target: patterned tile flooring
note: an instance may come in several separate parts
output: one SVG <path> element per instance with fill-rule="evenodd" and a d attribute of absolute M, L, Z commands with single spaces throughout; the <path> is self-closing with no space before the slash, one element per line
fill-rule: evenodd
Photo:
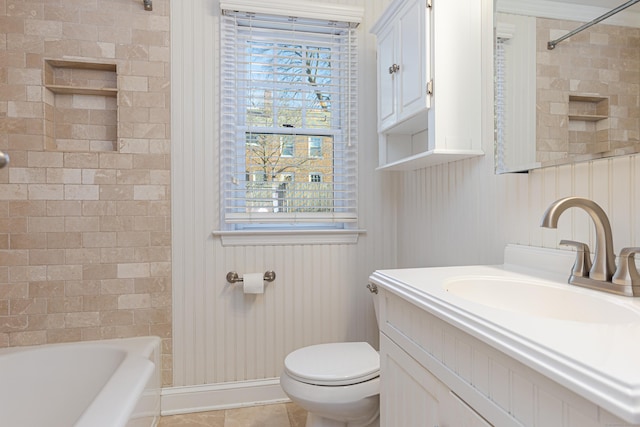
<path fill-rule="evenodd" d="M 306 411 L 292 403 L 286 403 L 215 411 L 194 413 L 189 414 L 166 416 L 161 417 L 157 427 L 304 427 L 306 420 Z"/>

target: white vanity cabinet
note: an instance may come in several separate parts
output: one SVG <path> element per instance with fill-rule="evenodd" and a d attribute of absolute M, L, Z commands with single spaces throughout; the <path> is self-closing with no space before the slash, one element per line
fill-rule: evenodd
<path fill-rule="evenodd" d="M 378 91 L 377 95 L 379 150 L 379 169 L 394 170 L 409 170 L 483 154 L 481 147 L 481 87 L 482 3 L 475 0 L 394 0 L 370 31 L 376 35 L 378 60 L 377 71 Z"/>
<path fill-rule="evenodd" d="M 437 427 L 615 427 L 632 426 L 589 400 L 470 334 L 473 328 L 470 322 L 468 332 L 440 318 L 447 315 L 446 309 L 432 311 L 438 304 L 403 286 L 401 278 L 377 273 L 371 276 L 378 289 L 379 306 L 381 379 L 380 410 L 381 427 L 416 426 Z"/>
<path fill-rule="evenodd" d="M 380 355 L 381 371 L 385 373 L 381 378 L 381 426 L 437 426 L 440 409 L 441 396 L 446 390 L 445 386 L 436 378 L 392 341 L 382 333 L 380 340 Z"/>
<path fill-rule="evenodd" d="M 381 378 L 382 389 L 381 398 L 381 426 L 466 427 L 490 427 L 488 423 L 453 392 L 449 389 L 430 372 L 386 336 L 382 333 L 380 344 L 381 368 L 385 374 Z"/>

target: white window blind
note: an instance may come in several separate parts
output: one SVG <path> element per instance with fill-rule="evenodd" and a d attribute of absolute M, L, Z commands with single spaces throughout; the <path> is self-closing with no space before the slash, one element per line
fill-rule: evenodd
<path fill-rule="evenodd" d="M 505 151 L 506 147 L 505 140 L 506 129 L 505 112 L 506 85 L 505 78 L 506 69 L 505 54 L 505 47 L 506 39 L 497 37 L 495 44 L 494 66 L 495 70 L 494 87 L 494 105 L 495 137 L 495 168 L 497 172 L 503 172 L 507 170 L 505 164 Z"/>
<path fill-rule="evenodd" d="M 221 94 L 221 183 L 223 228 L 230 230 L 255 226 L 305 226 L 343 227 L 357 220 L 357 39 L 353 23 L 223 10 L 221 26 Z M 310 173 L 323 176 L 321 182 L 309 181 Z M 256 175 L 265 180 L 255 180 Z"/>

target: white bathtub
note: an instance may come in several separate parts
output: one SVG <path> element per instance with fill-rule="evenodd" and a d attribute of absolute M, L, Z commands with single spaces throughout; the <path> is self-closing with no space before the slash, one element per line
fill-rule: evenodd
<path fill-rule="evenodd" d="M 159 352 L 160 339 L 155 337 L 133 338 L 26 347 L 13 347 L 0 350 L 0 424 L 4 426 L 36 427 L 123 427 L 154 426 L 159 416 L 160 402 Z"/>

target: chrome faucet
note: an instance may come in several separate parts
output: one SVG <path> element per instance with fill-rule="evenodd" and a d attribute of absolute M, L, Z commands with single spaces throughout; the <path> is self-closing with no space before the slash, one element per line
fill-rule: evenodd
<path fill-rule="evenodd" d="M 577 257 L 569 279 L 569 283 L 580 286 L 628 296 L 640 296 L 640 276 L 635 268 L 634 254 L 640 252 L 640 248 L 626 248 L 622 250 L 620 264 L 616 272 L 611 226 L 606 214 L 600 206 L 591 200 L 579 197 L 567 197 L 556 201 L 549 206 L 543 216 L 541 226 L 547 228 L 557 228 L 559 218 L 564 211 L 573 207 L 581 208 L 590 216 L 595 226 L 596 233 L 594 258 L 591 264 L 589 250 L 585 243 L 564 240 L 559 243 L 564 245 L 575 246 L 577 250 Z"/>

